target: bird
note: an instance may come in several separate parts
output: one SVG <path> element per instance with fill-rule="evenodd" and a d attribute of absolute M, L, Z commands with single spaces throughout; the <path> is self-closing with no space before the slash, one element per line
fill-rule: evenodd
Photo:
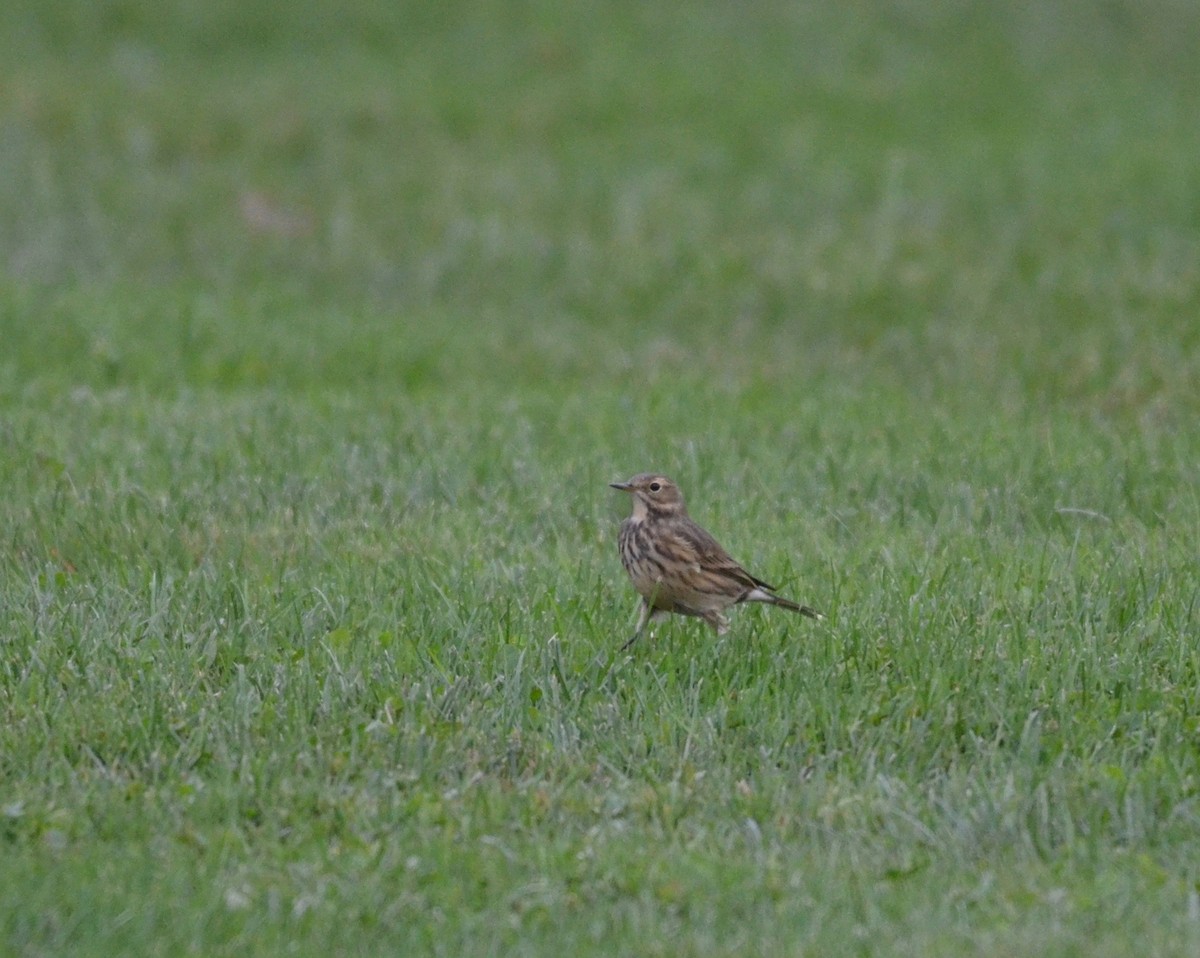
<path fill-rule="evenodd" d="M 671 613 L 701 618 L 721 636 L 728 630 L 729 621 L 722 613 L 729 606 L 744 602 L 757 602 L 778 606 L 814 619 L 823 619 L 822 613 L 775 594 L 775 587 L 749 573 L 725 551 L 712 535 L 689 517 L 679 485 L 660 473 L 645 472 L 609 486 L 632 495 L 632 513 L 621 523 L 618 541 L 620 559 L 642 601 L 637 629 L 620 651 L 624 652 L 640 637 L 649 622 L 658 621 Z"/>

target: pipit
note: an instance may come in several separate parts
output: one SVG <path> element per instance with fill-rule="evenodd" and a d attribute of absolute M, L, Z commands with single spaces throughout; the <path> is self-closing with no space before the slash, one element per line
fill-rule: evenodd
<path fill-rule="evenodd" d="M 610 483 L 611 487 L 631 493 L 633 500 L 632 514 L 622 522 L 619 535 L 619 556 L 643 602 L 635 634 L 622 646 L 622 652 L 635 642 L 650 621 L 656 621 L 671 613 L 702 618 L 720 635 L 728 630 L 728 621 L 722 613 L 729 606 L 744 602 L 758 602 L 778 606 L 816 619 L 823 618 L 817 611 L 774 594 L 774 587 L 746 572 L 706 530 L 689 518 L 680 489 L 672 480 L 657 473 L 642 473 L 625 482 Z"/>

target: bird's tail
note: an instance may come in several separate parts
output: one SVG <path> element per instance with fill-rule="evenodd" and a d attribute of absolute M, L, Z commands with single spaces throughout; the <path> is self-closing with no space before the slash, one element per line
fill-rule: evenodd
<path fill-rule="evenodd" d="M 749 591 L 740 601 L 761 602 L 778 606 L 817 620 L 824 619 L 824 614 L 812 608 L 781 597 L 763 588 L 759 587 Z"/>
<path fill-rule="evenodd" d="M 819 620 L 823 619 L 824 615 L 820 612 L 812 608 L 805 605 L 801 605 L 790 600 L 782 598 L 774 595 L 774 604 L 784 608 L 814 619 Z"/>

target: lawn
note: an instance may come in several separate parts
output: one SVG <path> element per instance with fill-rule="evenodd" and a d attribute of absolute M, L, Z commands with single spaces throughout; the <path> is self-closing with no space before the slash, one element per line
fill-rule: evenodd
<path fill-rule="evenodd" d="M 1200 950 L 1200 58 L 1200 7 L 1175 0 L 825 3 L 435 2 L 10 0 L 0 53 L 0 953 L 38 955 L 576 955 L 1185 956 Z M 738 608 L 726 636 L 677 618 L 621 655 L 637 606 L 615 550 L 627 498 L 606 484 L 652 468 L 678 479 L 694 515 L 754 572 L 828 615 L 820 624 L 765 607 Z"/>

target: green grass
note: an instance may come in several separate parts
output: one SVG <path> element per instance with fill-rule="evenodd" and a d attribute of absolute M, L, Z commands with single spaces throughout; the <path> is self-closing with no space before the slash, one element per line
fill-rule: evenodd
<path fill-rule="evenodd" d="M 791 4 L 493 3 L 13 2 L 0 43 L 0 952 L 17 955 L 439 954 L 444 955 L 1192 955 L 1200 945 L 1200 387 L 1200 9 L 1177 2 Z M 636 603 L 615 555 L 624 501 L 605 484 L 651 467 L 676 477 L 697 516 L 751 569 L 829 615 L 821 625 L 763 608 L 739 609 L 726 637 L 678 620 L 621 657 Z"/>

